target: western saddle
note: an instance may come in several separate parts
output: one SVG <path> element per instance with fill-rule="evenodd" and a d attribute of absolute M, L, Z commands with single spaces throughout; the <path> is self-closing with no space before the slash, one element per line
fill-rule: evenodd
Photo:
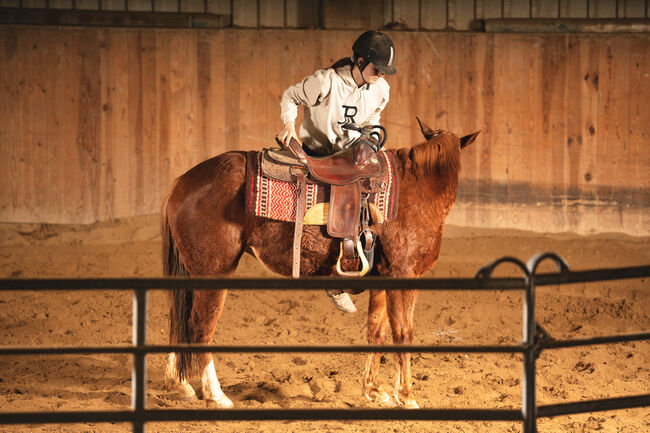
<path fill-rule="evenodd" d="M 306 182 L 330 185 L 329 207 L 327 218 L 327 231 L 330 236 L 341 239 L 340 252 L 336 268 L 339 275 L 356 277 L 365 275 L 372 267 L 374 252 L 374 236 L 369 227 L 370 213 L 367 200 L 367 193 L 376 191 L 377 186 L 372 180 L 383 175 L 384 168 L 376 154 L 386 141 L 386 130 L 380 125 L 359 126 L 348 124 L 342 128 L 355 130 L 361 133 L 360 138 L 350 147 L 331 155 L 320 157 L 309 156 L 295 139 L 290 140 L 289 148 L 293 155 L 279 149 L 267 149 L 262 160 L 267 167 L 264 174 L 274 171 L 268 165 L 280 164 L 290 169 L 291 177 L 297 184 L 297 198 L 293 248 L 293 257 L 292 276 L 297 279 L 300 275 L 300 257 L 301 243 L 306 207 Z M 341 259 L 361 259 L 361 270 L 347 271 L 342 268 Z M 363 247 L 360 237 L 365 241 Z"/>

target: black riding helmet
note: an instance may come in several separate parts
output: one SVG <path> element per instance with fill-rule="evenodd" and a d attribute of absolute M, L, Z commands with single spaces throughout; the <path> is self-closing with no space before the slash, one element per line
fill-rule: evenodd
<path fill-rule="evenodd" d="M 363 58 L 363 61 L 359 67 L 362 72 L 370 61 L 379 71 L 387 75 L 392 75 L 396 73 L 396 69 L 393 65 L 395 54 L 395 49 L 392 41 L 389 36 L 381 32 L 375 31 L 367 31 L 357 38 L 352 47 L 354 55 L 355 65 L 358 58 Z"/>

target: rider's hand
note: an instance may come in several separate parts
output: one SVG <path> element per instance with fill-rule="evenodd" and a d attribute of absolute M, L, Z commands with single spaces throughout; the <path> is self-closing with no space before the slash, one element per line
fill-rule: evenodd
<path fill-rule="evenodd" d="M 292 138 L 301 143 L 296 133 L 294 121 L 285 123 L 283 131 L 279 135 L 278 137 L 285 147 L 288 147 L 289 143 Z"/>

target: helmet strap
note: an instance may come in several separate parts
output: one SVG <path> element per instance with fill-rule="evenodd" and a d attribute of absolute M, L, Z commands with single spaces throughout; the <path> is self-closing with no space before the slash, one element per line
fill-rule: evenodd
<path fill-rule="evenodd" d="M 363 84 L 368 84 L 365 79 L 363 75 L 363 72 L 370 62 L 369 61 L 369 60 L 364 57 L 358 56 L 353 56 L 354 62 L 354 66 L 355 66 L 359 69 L 361 76 L 362 81 L 363 79 Z M 360 64 L 358 61 L 359 57 L 360 59 L 361 57 L 362 61 Z"/>

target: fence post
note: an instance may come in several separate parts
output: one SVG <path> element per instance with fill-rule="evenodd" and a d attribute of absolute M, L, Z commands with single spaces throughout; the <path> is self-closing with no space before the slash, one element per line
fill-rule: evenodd
<path fill-rule="evenodd" d="M 564 259 L 554 253 L 545 252 L 534 255 L 529 260 L 526 265 L 528 272 L 526 276 L 526 290 L 524 300 L 524 343 L 525 347 L 524 358 L 524 388 L 522 406 L 522 413 L 524 420 L 524 433 L 537 433 L 536 424 L 537 413 L 536 398 L 536 360 L 539 353 L 537 329 L 537 323 L 535 319 L 535 276 L 538 265 L 546 259 L 551 259 L 554 263 L 560 272 L 564 273 L 569 271 L 568 265 Z"/>
<path fill-rule="evenodd" d="M 134 416 L 132 430 L 135 433 L 145 433 L 145 424 L 143 411 L 146 409 L 146 355 L 143 350 L 146 343 L 146 319 L 147 289 L 134 289 L 133 308 L 133 345 L 138 349 L 134 355 L 132 374 L 132 408 L 134 412 Z"/>
<path fill-rule="evenodd" d="M 535 370 L 536 356 L 536 325 L 534 304 L 535 298 L 535 289 L 534 275 L 526 275 L 526 289 L 524 295 L 523 339 L 524 347 L 525 345 L 523 372 L 522 414 L 524 423 L 523 428 L 524 433 L 537 433 L 536 424 L 536 374 Z"/>

